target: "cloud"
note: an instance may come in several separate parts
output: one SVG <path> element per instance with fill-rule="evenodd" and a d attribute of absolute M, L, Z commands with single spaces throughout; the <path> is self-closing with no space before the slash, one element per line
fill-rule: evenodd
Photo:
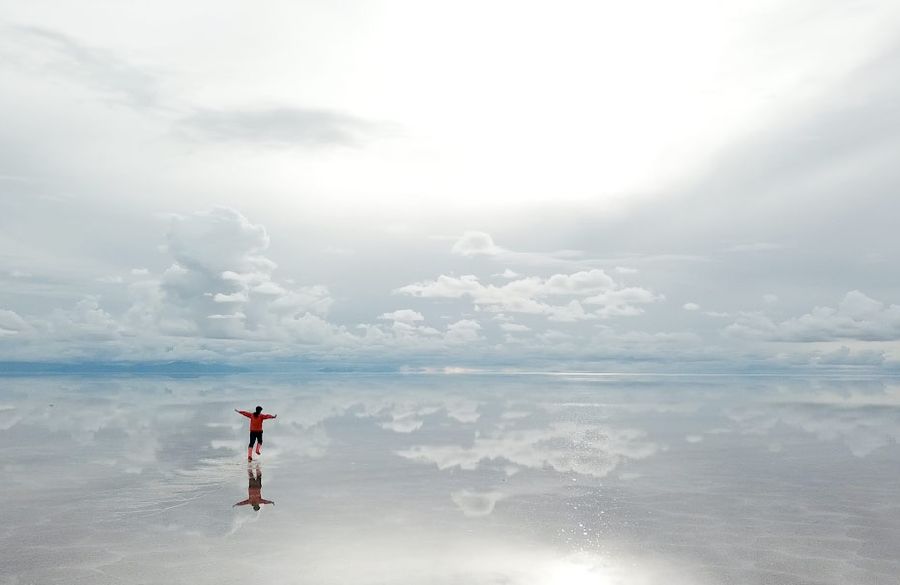
<path fill-rule="evenodd" d="M 480 332 L 482 328 L 480 324 L 475 320 L 464 319 L 448 325 L 447 332 L 445 338 L 449 343 L 456 344 L 471 343 L 481 339 Z"/>
<path fill-rule="evenodd" d="M 526 332 L 531 331 L 531 328 L 521 324 L 515 323 L 501 323 L 500 327 L 503 331 L 510 332 Z"/>
<path fill-rule="evenodd" d="M 412 413 L 393 417 L 390 420 L 382 422 L 378 425 L 385 429 L 404 434 L 411 433 L 421 428 L 425 421 Z"/>
<path fill-rule="evenodd" d="M 546 428 L 523 430 L 499 430 L 486 435 L 476 436 L 470 446 L 456 445 L 422 445 L 399 451 L 400 456 L 416 461 L 434 464 L 440 469 L 457 468 L 471 470 L 508 463 L 531 469 L 549 469 L 563 473 L 571 472 L 600 478 L 604 477 L 627 460 L 642 459 L 657 453 L 658 445 L 644 440 L 644 434 L 636 430 L 584 425 L 576 423 L 555 423 Z"/>
<path fill-rule="evenodd" d="M 729 415 L 745 432 L 765 435 L 775 428 L 793 429 L 810 434 L 825 443 L 840 442 L 855 456 L 861 458 L 867 457 L 881 448 L 900 443 L 900 422 L 895 408 L 873 408 L 865 402 L 858 404 L 847 399 L 859 400 L 859 396 L 844 396 L 840 399 L 825 401 L 821 394 L 810 401 L 796 400 L 735 410 Z"/>
<path fill-rule="evenodd" d="M 43 48 L 46 58 L 45 67 L 55 73 L 62 74 L 91 88 L 113 101 L 137 109 L 151 110 L 162 108 L 162 98 L 157 77 L 146 69 L 131 64 L 112 51 L 87 45 L 66 34 L 38 26 L 16 26 L 10 28 L 21 40 L 32 48 Z"/>
<path fill-rule="evenodd" d="M 325 146 L 357 146 L 369 138 L 383 131 L 383 126 L 351 115 L 327 109 L 284 106 L 238 110 L 223 110 L 199 109 L 181 120 L 181 127 L 191 135 L 213 141 L 258 143 L 279 146 L 320 147 Z"/>
<path fill-rule="evenodd" d="M 640 287 L 625 287 L 611 290 L 586 298 L 584 302 L 590 305 L 601 305 L 596 314 L 604 318 L 619 316 L 633 316 L 643 313 L 643 309 L 639 305 L 654 303 L 664 300 L 664 296 Z"/>
<path fill-rule="evenodd" d="M 135 282 L 130 287 L 134 301 L 126 316 L 132 327 L 172 335 L 254 339 L 292 339 L 300 342 L 325 341 L 330 335 L 341 336 L 340 329 L 327 324 L 321 317 L 327 313 L 332 301 L 326 288 L 318 285 L 296 287 L 274 281 L 275 263 L 263 254 L 269 246 L 269 236 L 263 227 L 253 223 L 236 211 L 226 208 L 215 209 L 186 216 L 172 216 L 167 238 L 166 250 L 175 262 L 159 276 Z"/>
<path fill-rule="evenodd" d="M 688 302 L 683 305 L 682 308 L 687 311 L 697 311 L 700 309 L 700 305 L 696 303 L 692 302 Z"/>
<path fill-rule="evenodd" d="M 29 326 L 23 318 L 14 311 L 4 309 L 0 309 L 0 336 L 7 336 L 16 335 L 29 329 Z"/>
<path fill-rule="evenodd" d="M 102 337 L 113 336 L 121 328 L 109 312 L 100 307 L 99 298 L 94 296 L 89 296 L 78 302 L 72 310 L 56 310 L 52 315 L 52 320 L 58 328 L 70 328 L 71 335 L 78 336 L 93 335 Z"/>
<path fill-rule="evenodd" d="M 384 313 L 378 319 L 395 321 L 405 323 L 412 323 L 425 320 L 422 314 L 416 311 L 408 309 L 401 309 L 388 313 Z"/>
<path fill-rule="evenodd" d="M 467 257 L 485 257 L 500 261 L 523 265 L 532 265 L 582 266 L 590 262 L 583 259 L 583 252 L 579 250 L 559 250 L 552 252 L 522 252 L 510 250 L 497 245 L 489 233 L 478 231 L 467 231 L 459 237 L 451 248 L 451 253 Z M 507 267 L 504 272 L 498 276 L 506 278 L 514 278 L 519 275 Z"/>
<path fill-rule="evenodd" d="M 460 277 L 441 275 L 436 280 L 418 282 L 396 289 L 395 293 L 424 298 L 458 299 L 467 297 L 480 309 L 496 312 L 507 312 L 546 315 L 550 320 L 571 321 L 638 314 L 643 311 L 638 305 L 655 302 L 662 297 L 640 287 L 621 287 L 601 269 L 594 269 L 570 274 L 555 274 L 545 279 L 540 277 L 524 277 L 500 286 L 491 284 L 483 285 L 475 275 L 464 275 Z M 574 299 L 563 305 L 554 305 L 541 300 L 555 297 L 581 297 L 583 300 Z M 595 312 L 584 311 L 582 301 L 587 304 L 601 306 Z"/>
<path fill-rule="evenodd" d="M 506 251 L 502 248 L 496 246 L 490 234 L 474 231 L 467 231 L 455 243 L 451 249 L 452 253 L 464 256 L 494 256 Z"/>
<path fill-rule="evenodd" d="M 837 307 L 816 307 L 810 312 L 801 316 L 778 322 L 760 312 L 744 313 L 733 323 L 725 328 L 725 333 L 731 336 L 776 341 L 803 342 L 830 341 L 844 339 L 853 339 L 867 341 L 890 341 L 900 339 L 900 305 L 887 305 L 866 295 L 857 289 L 847 293 Z"/>
<path fill-rule="evenodd" d="M 842 365 L 865 366 L 880 366 L 887 360 L 884 351 L 872 350 L 865 350 L 853 351 L 846 346 L 842 346 L 829 352 L 815 352 L 813 362 L 825 365 Z"/>
<path fill-rule="evenodd" d="M 498 502 L 507 497 L 505 493 L 495 490 L 481 492 L 464 489 L 451 493 L 451 499 L 459 508 L 465 516 L 474 517 L 480 517 L 490 515 Z"/>
<path fill-rule="evenodd" d="M 394 124 L 377 123 L 329 108 L 304 107 L 293 105 L 263 105 L 229 109 L 217 109 L 206 107 L 186 107 L 165 94 L 160 76 L 150 68 L 136 65 L 115 51 L 88 45 L 64 33 L 38 26 L 16 26 L 10 28 L 27 47 L 29 60 L 38 55 L 45 58 L 39 65 L 93 90 L 111 101 L 138 110 L 175 115 L 174 124 L 181 133 L 191 137 L 223 142 L 241 142 L 279 146 L 319 147 L 326 146 L 358 146 L 370 138 L 392 131 Z"/>

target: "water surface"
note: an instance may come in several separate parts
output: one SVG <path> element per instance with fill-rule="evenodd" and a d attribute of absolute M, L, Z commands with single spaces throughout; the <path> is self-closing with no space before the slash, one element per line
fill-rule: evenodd
<path fill-rule="evenodd" d="M 860 584 L 900 584 L 900 382 L 892 380 L 692 377 L 325 375 L 305 378 L 236 376 L 175 380 L 160 378 L 0 378 L 0 466 L 4 475 L 4 505 L 0 517 L 0 584 L 221 584 L 225 583 L 370 584 Z M 280 416 L 266 425 L 263 455 L 250 465 L 246 460 L 247 420 L 232 411 L 258 405 Z"/>

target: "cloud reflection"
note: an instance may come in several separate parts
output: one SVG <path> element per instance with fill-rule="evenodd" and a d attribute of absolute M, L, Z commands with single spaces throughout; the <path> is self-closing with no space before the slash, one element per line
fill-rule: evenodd
<path fill-rule="evenodd" d="M 496 464 L 510 463 L 530 469 L 550 469 L 563 473 L 575 473 L 600 478 L 604 477 L 625 461 L 632 459 L 643 459 L 656 453 L 659 448 L 655 443 L 647 441 L 643 432 L 633 429 L 619 429 L 607 426 L 596 426 L 570 422 L 559 422 L 542 429 L 502 430 L 476 437 L 470 446 L 456 445 L 418 445 L 398 451 L 398 455 L 414 461 L 436 464 L 439 469 L 457 468 L 472 470 Z"/>

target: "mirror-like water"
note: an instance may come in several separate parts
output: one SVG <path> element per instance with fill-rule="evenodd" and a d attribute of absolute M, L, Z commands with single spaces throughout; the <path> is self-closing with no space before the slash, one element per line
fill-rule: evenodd
<path fill-rule="evenodd" d="M 4 475 L 0 535 L 0 584 L 221 584 L 225 583 L 372 584 L 788 584 L 900 584 L 900 381 L 753 377 L 373 376 L 332 375 L 299 380 L 242 376 L 185 380 L 157 378 L 0 378 L 0 469 Z M 266 422 L 262 456 L 246 462 L 247 420 L 232 409 L 252 410 L 258 403 L 279 417 Z"/>

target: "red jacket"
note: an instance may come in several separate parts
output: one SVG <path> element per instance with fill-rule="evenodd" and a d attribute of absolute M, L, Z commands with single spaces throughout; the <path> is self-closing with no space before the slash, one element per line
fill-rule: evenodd
<path fill-rule="evenodd" d="M 250 431 L 253 432 L 257 431 L 261 432 L 263 430 L 262 426 L 264 420 L 269 419 L 275 418 L 275 416 L 273 415 L 262 413 L 261 412 L 259 416 L 255 416 L 255 413 L 251 413 L 246 411 L 237 411 L 241 414 L 246 417 L 250 418 Z"/>

